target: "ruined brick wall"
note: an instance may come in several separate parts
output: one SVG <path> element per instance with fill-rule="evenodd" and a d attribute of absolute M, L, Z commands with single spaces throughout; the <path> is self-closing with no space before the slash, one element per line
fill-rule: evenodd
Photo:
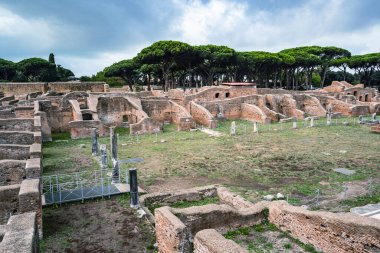
<path fill-rule="evenodd" d="M 375 96 L 376 98 L 377 93 L 376 89 L 370 88 L 355 87 L 347 89 L 342 93 L 345 95 L 353 95 L 358 101 L 365 102 L 370 102 L 372 101 Z"/>
<path fill-rule="evenodd" d="M 292 96 L 287 94 L 283 95 L 279 95 L 267 94 L 265 97 L 266 106 L 270 109 L 274 111 L 284 115 L 287 117 L 294 117 L 298 119 L 303 119 L 304 117 L 304 112 L 298 109 L 297 108 L 297 104 L 296 100 L 294 100 Z"/>
<path fill-rule="evenodd" d="M 0 226 L 0 238 L 3 238 L 0 241 L 0 252 L 6 252 L 39 253 L 39 238 L 36 217 L 36 212 L 29 212 L 23 214 L 15 215 L 10 218 L 7 225 Z"/>
<path fill-rule="evenodd" d="M 26 170 L 25 172 L 26 161 L 14 160 L 0 160 L 0 186 L 16 184 L 20 184 L 22 180 L 26 177 Z"/>
<path fill-rule="evenodd" d="M 340 100 L 333 98 L 335 97 L 327 96 L 322 96 L 312 95 L 314 96 L 320 101 L 322 106 L 326 108 L 327 104 L 331 106 L 334 113 L 335 112 L 340 113 L 345 116 L 357 116 L 362 115 L 369 114 L 370 110 L 370 109 L 369 105 L 353 105 Z"/>
<path fill-rule="evenodd" d="M 4 144 L 0 144 L 0 159 L 8 159 L 21 160 L 25 160 L 29 158 L 30 156 L 30 145 L 24 145 Z"/>
<path fill-rule="evenodd" d="M 333 81 L 331 85 L 323 88 L 323 91 L 334 93 L 339 93 L 343 92 L 346 88 L 347 87 L 349 87 L 348 83 L 344 82 L 346 83 L 335 81 Z"/>
<path fill-rule="evenodd" d="M 10 96 L 14 95 L 18 96 L 19 95 L 23 95 L 35 92 L 42 92 L 44 93 L 48 90 L 47 83 L 40 82 L 38 83 L 0 83 L 0 91 L 4 92 L 5 96 Z"/>
<path fill-rule="evenodd" d="M 5 224 L 8 220 L 10 214 L 16 213 L 18 208 L 18 195 L 20 188 L 20 184 L 14 184 L 12 185 L 0 186 L 0 225 Z"/>
<path fill-rule="evenodd" d="M 160 123 L 150 118 L 142 118 L 139 122 L 132 124 L 130 124 L 130 134 L 139 134 L 154 133 L 158 132 L 162 130 L 163 124 Z"/>
<path fill-rule="evenodd" d="M 104 126 L 103 125 L 100 120 L 94 121 L 96 120 L 90 120 L 88 121 L 73 121 L 69 122 L 69 126 L 70 134 L 71 138 L 74 139 L 86 138 L 91 136 L 91 130 L 92 128 L 96 128 L 100 137 L 109 136 L 109 128 Z"/>
<path fill-rule="evenodd" d="M 220 86 L 216 87 L 206 86 L 199 90 L 196 94 L 186 95 L 183 101 L 183 106 L 188 107 L 190 101 L 198 101 L 202 102 L 209 101 L 222 101 L 226 99 L 234 98 L 244 96 L 253 95 L 257 93 L 256 88 L 248 87 L 250 88 L 242 87 L 228 87 Z"/>
<path fill-rule="evenodd" d="M 327 253 L 370 252 L 378 252 L 380 249 L 380 221 L 372 218 L 364 217 L 349 213 L 339 214 L 324 212 L 309 211 L 299 207 L 295 207 L 288 204 L 284 201 L 277 201 L 272 203 L 269 209 L 269 221 L 277 226 L 282 230 L 290 232 L 292 236 L 297 238 L 303 242 L 311 244 Z"/>
<path fill-rule="evenodd" d="M 131 101 L 128 100 L 124 97 L 112 97 L 106 96 L 108 97 L 98 97 L 97 110 L 99 118 L 104 124 L 109 126 L 114 125 L 112 126 L 120 125 L 123 121 L 123 115 L 130 115 L 129 123 L 136 123 L 147 115 L 135 105 L 133 105 Z"/>
<path fill-rule="evenodd" d="M 203 125 L 210 128 L 216 128 L 217 126 L 217 121 L 209 111 L 202 106 L 192 101 L 191 103 L 190 101 L 190 113 L 196 123 Z"/>
<path fill-rule="evenodd" d="M 73 91 L 83 91 L 100 92 L 104 92 L 104 87 L 105 83 L 103 82 L 50 82 L 52 83 L 48 83 L 48 89 L 51 90 L 58 92 Z"/>
<path fill-rule="evenodd" d="M 33 131 L 34 129 L 34 119 L 23 119 L 19 118 L 5 119 L 0 118 L 0 130 L 5 131 L 3 130 L 16 131 Z"/>
<path fill-rule="evenodd" d="M 34 116 L 34 106 L 19 106 L 14 109 L 16 118 L 33 118 Z"/>
<path fill-rule="evenodd" d="M 13 109 L 3 109 L 5 110 L 0 110 L 0 118 L 3 119 L 14 118 L 16 117 Z"/>
<path fill-rule="evenodd" d="M 240 246 L 232 240 L 229 240 L 225 238 L 214 229 L 206 229 L 200 231 L 195 235 L 194 242 L 194 253 L 248 253 L 248 251 Z"/>
<path fill-rule="evenodd" d="M 262 123 L 270 123 L 271 119 L 270 118 L 266 116 L 265 112 L 257 106 L 256 105 L 243 103 L 242 105 L 241 103 L 241 114 L 240 118 L 250 121 L 254 121 Z"/>
<path fill-rule="evenodd" d="M 297 104 L 298 109 L 302 110 L 303 111 L 309 116 L 314 116 L 323 117 L 326 115 L 326 111 L 323 107 L 318 99 L 309 95 L 303 95 L 292 95 L 295 100 Z"/>
<path fill-rule="evenodd" d="M 170 102 L 166 99 L 143 99 L 142 101 L 141 99 L 142 108 L 148 115 L 151 118 L 157 121 L 162 122 L 167 121 L 171 122 L 172 120 L 172 111 Z"/>
<path fill-rule="evenodd" d="M 178 131 L 182 131 L 191 129 L 195 127 L 195 122 L 189 112 L 182 106 L 172 101 L 169 101 L 170 106 L 172 114 L 172 121 L 176 126 L 177 124 L 177 129 Z"/>
<path fill-rule="evenodd" d="M 298 93 L 295 91 L 281 89 L 277 89 L 263 88 L 257 88 L 257 94 L 262 95 L 271 94 L 275 95 L 275 94 L 279 95 L 290 94 Z"/>
<path fill-rule="evenodd" d="M 228 195 L 227 189 L 223 188 L 218 194 L 223 204 L 210 204 L 203 206 L 196 206 L 180 209 L 165 207 L 155 209 L 156 235 L 159 252 L 175 252 L 188 253 L 192 252 L 190 248 L 193 238 L 199 231 L 212 228 L 218 230 L 218 232 L 225 232 L 229 230 L 244 226 L 251 226 L 262 222 L 264 218 L 264 211 L 267 204 L 266 202 L 254 205 L 230 193 Z"/>
<path fill-rule="evenodd" d="M 229 119 L 237 119 L 241 117 L 241 109 L 242 99 L 240 98 L 235 98 L 231 99 L 227 99 L 222 101 L 198 102 L 198 104 L 199 104 L 208 110 L 213 116 L 213 117 L 217 117 L 218 113 L 222 113 L 224 118 Z"/>
<path fill-rule="evenodd" d="M 171 212 L 169 207 L 162 207 L 155 210 L 156 234 L 156 239 L 158 247 L 160 253 L 190 253 L 191 251 L 190 235 L 189 231 L 180 219 L 179 219 Z"/>
<path fill-rule="evenodd" d="M 34 144 L 34 132 L 30 132 L 10 131 L 0 131 L 0 144 L 14 144 L 27 145 L 31 145 L 33 142 Z"/>

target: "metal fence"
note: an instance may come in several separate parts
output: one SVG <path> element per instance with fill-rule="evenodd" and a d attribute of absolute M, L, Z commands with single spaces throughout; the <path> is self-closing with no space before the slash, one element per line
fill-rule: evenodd
<path fill-rule="evenodd" d="M 41 177 L 41 190 L 44 200 L 44 205 L 59 204 L 67 202 L 89 199 L 99 197 L 109 197 L 112 195 L 121 193 L 120 184 L 128 184 L 128 169 L 119 169 L 119 185 L 112 182 L 112 169 L 107 171 L 107 170 L 85 171 L 75 173 L 46 176 Z"/>

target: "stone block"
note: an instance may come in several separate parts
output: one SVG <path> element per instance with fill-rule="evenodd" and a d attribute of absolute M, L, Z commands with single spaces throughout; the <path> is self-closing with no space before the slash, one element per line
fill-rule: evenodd
<path fill-rule="evenodd" d="M 34 139 L 34 143 L 41 144 L 42 142 L 42 135 L 40 131 L 38 132 L 34 132 L 34 137 L 33 135 Z"/>
<path fill-rule="evenodd" d="M 42 145 L 38 143 L 33 143 L 30 147 L 30 158 L 42 158 Z"/>
<path fill-rule="evenodd" d="M 42 167 L 41 159 L 39 158 L 31 158 L 26 161 L 25 169 L 26 171 L 26 178 L 36 178 L 41 176 L 42 170 L 41 171 Z"/>
<path fill-rule="evenodd" d="M 194 241 L 194 253 L 248 253 L 248 251 L 237 244 L 233 241 L 225 238 L 214 229 L 207 229 L 199 231 L 195 236 Z"/>
<path fill-rule="evenodd" d="M 35 253 L 39 252 L 37 225 L 35 212 L 31 212 L 12 216 L 9 220 L 7 225 L 2 227 L 3 238 L 0 242 L 0 252 L 9 253 Z"/>
<path fill-rule="evenodd" d="M 32 211 L 36 211 L 40 209 L 41 208 L 40 187 L 40 179 L 27 179 L 22 181 L 19 194 L 18 196 L 19 200 L 19 211 L 22 213 Z"/>

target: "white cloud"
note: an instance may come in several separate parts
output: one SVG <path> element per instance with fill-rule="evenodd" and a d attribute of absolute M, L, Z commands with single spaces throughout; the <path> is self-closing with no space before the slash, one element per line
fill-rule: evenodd
<path fill-rule="evenodd" d="M 170 25 L 172 31 L 177 35 L 177 39 L 193 44 L 223 44 L 241 51 L 252 50 L 279 51 L 286 48 L 307 45 L 328 45 L 344 47 L 356 54 L 380 51 L 380 44 L 378 43 L 379 25 L 355 30 L 350 30 L 346 24 L 354 16 L 350 15 L 353 11 L 348 3 L 341 0 L 329 1 L 329 4 L 322 0 L 304 2 L 302 5 L 270 12 L 257 9 L 253 2 L 251 6 L 234 0 L 212 0 L 205 2 L 198 0 L 185 1 L 172 0 L 180 11 L 179 17 Z"/>
<path fill-rule="evenodd" d="M 199 0 L 190 1 L 190 2 L 178 0 L 174 0 L 174 4 L 182 11 L 182 15 L 174 21 L 171 27 L 174 33 L 179 33 L 181 40 L 183 40 L 193 44 L 201 44 L 208 43 L 214 39 L 215 35 L 222 37 L 226 35 L 229 35 L 234 32 L 239 25 L 245 22 L 246 16 L 246 5 L 234 2 L 212 0 L 206 4 Z"/>
<path fill-rule="evenodd" d="M 5 38 L 18 39 L 22 41 L 35 48 L 41 48 L 52 47 L 55 41 L 54 36 L 58 32 L 57 27 L 53 27 L 44 20 L 39 18 L 35 19 L 27 19 L 20 16 L 0 6 L 0 32 L 1 30 L 0 38 Z"/>

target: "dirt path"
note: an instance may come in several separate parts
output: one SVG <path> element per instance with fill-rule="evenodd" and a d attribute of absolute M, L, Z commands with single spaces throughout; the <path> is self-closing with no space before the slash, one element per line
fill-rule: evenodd
<path fill-rule="evenodd" d="M 125 207 L 128 199 L 118 197 L 118 199 L 112 198 L 109 200 L 96 200 L 80 203 L 67 204 L 57 208 L 44 208 L 43 213 L 43 224 L 44 238 L 41 244 L 41 252 L 64 252 L 69 253 L 78 252 L 82 253 L 111 252 L 139 252 L 153 252 L 153 245 L 155 241 L 154 234 L 149 224 L 143 219 L 137 218 L 134 210 Z"/>

